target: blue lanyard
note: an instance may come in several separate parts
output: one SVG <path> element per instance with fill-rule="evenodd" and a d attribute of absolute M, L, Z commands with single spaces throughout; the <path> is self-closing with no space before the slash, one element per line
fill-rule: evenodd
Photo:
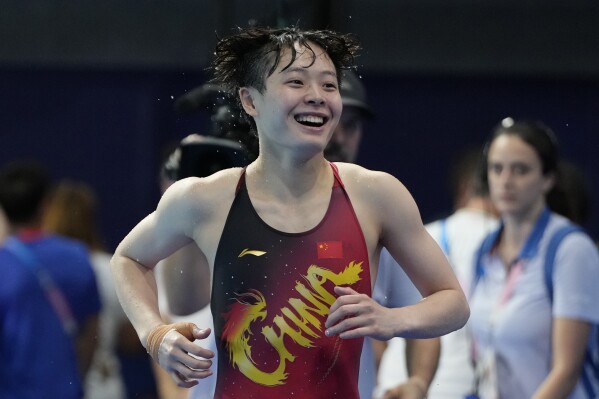
<path fill-rule="evenodd" d="M 69 336 L 73 337 L 77 329 L 77 324 L 67 300 L 47 269 L 46 270 L 37 259 L 34 253 L 30 250 L 21 241 L 16 238 L 11 236 L 4 241 L 4 246 L 33 272 L 51 305 L 60 319 L 64 330 Z"/>

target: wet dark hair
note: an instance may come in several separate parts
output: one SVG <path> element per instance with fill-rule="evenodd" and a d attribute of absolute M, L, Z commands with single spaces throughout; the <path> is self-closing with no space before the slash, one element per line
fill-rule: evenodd
<path fill-rule="evenodd" d="M 593 201 L 587 177 L 583 170 L 576 164 L 569 161 L 560 161 L 557 171 L 556 178 L 556 183 L 553 189 L 548 193 L 546 198 L 549 208 L 553 211 L 567 217 L 573 222 L 584 226 L 589 221 L 592 209 L 592 203 Z"/>
<path fill-rule="evenodd" d="M 341 78 L 341 70 L 355 68 L 355 58 L 361 48 L 358 41 L 354 36 L 347 34 L 342 34 L 327 30 L 309 30 L 303 31 L 296 27 L 283 28 L 251 27 L 244 29 L 240 28 L 238 33 L 219 40 L 216 46 L 215 57 L 212 63 L 214 77 L 213 82 L 222 85 L 225 91 L 237 97 L 238 89 L 242 87 L 252 87 L 262 92 L 265 87 L 265 79 L 274 73 L 279 64 L 283 51 L 289 49 L 291 53 L 291 60 L 283 69 L 290 67 L 296 59 L 297 53 L 294 44 L 298 44 L 312 53 L 314 63 L 317 55 L 311 45 L 315 44 L 324 49 L 336 68 L 338 84 Z"/>
<path fill-rule="evenodd" d="M 19 160 L 8 164 L 0 170 L 0 205 L 3 209 L 6 215 L 8 221 L 12 224 L 25 224 L 34 221 L 39 214 L 42 204 L 47 197 L 51 188 L 51 180 L 44 167 L 35 161 L 23 160 Z"/>
<path fill-rule="evenodd" d="M 487 170 L 483 170 L 483 153 L 481 147 L 472 146 L 474 147 L 468 147 L 459 152 L 452 160 L 448 178 L 448 186 L 455 204 L 462 197 L 465 190 L 470 188 L 473 196 L 480 197 L 488 196 L 488 188 L 484 183 L 484 176 Z"/>
<path fill-rule="evenodd" d="M 557 172 L 559 160 L 558 142 L 555 133 L 547 126 L 543 123 L 538 121 L 514 121 L 510 118 L 506 118 L 497 126 L 493 130 L 491 135 L 484 148 L 484 158 L 485 166 L 484 170 L 486 170 L 488 165 L 488 150 L 493 141 L 498 137 L 505 134 L 517 136 L 518 137 L 533 148 L 537 154 L 541 162 L 542 168 L 542 173 L 545 175 Z"/>

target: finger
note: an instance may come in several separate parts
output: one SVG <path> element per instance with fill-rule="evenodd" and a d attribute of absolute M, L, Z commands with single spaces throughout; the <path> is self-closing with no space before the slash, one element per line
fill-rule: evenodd
<path fill-rule="evenodd" d="M 211 332 L 211 329 L 209 328 L 201 329 L 197 328 L 193 330 L 193 338 L 196 339 L 204 339 L 208 338 Z"/>
<path fill-rule="evenodd" d="M 173 352 L 172 360 L 177 363 L 179 363 L 191 369 L 198 370 L 203 370 L 210 369 L 213 363 L 212 360 L 194 356 L 184 352 L 179 351 L 174 353 Z"/>
<path fill-rule="evenodd" d="M 338 335 L 349 329 L 360 327 L 365 323 L 360 316 L 360 305 L 347 305 L 340 308 L 335 312 L 329 316 L 325 322 L 326 329 L 325 334 L 328 336 Z"/>
<path fill-rule="evenodd" d="M 213 374 L 212 370 L 208 368 L 206 369 L 192 369 L 180 362 L 175 362 L 170 370 L 172 372 L 176 372 L 179 377 L 184 381 L 196 380 L 205 378 Z"/>
<path fill-rule="evenodd" d="M 184 388 L 190 388 L 198 384 L 198 380 L 190 380 L 181 375 L 178 371 L 173 371 L 169 373 L 171 377 L 176 384 L 178 386 Z"/>
<path fill-rule="evenodd" d="M 346 286 L 335 286 L 334 288 L 334 292 L 338 295 L 349 295 L 358 294 L 358 292 L 354 290 L 350 287 Z"/>
<path fill-rule="evenodd" d="M 334 312 L 341 307 L 345 305 L 355 304 L 360 302 L 364 298 L 370 298 L 364 294 L 360 294 L 352 290 L 352 292 L 346 291 L 346 293 L 338 297 L 333 304 L 329 309 L 329 314 Z M 338 288 L 344 288 L 343 286 Z"/>
<path fill-rule="evenodd" d="M 344 339 L 350 339 L 361 338 L 372 335 L 371 334 L 371 329 L 367 327 L 361 327 L 357 328 L 346 330 L 342 332 L 338 333 L 339 338 Z"/>
<path fill-rule="evenodd" d="M 161 346 L 159 354 L 159 364 L 168 370 L 175 369 L 178 364 L 190 369 L 197 369 L 201 370 L 208 369 L 212 366 L 212 361 L 209 359 L 214 356 L 213 352 L 189 342 L 187 339 L 174 332 L 172 337 L 165 337 L 165 343 Z M 181 373 L 184 370 L 178 369 Z"/>
<path fill-rule="evenodd" d="M 357 303 L 350 303 L 348 304 L 343 304 L 338 307 L 330 312 L 325 323 L 325 327 L 328 328 L 334 326 L 338 323 L 345 319 L 350 317 L 354 317 L 361 314 L 361 306 Z M 333 309 L 333 307 L 330 308 Z"/>
<path fill-rule="evenodd" d="M 186 343 L 180 347 L 184 352 L 197 358 L 210 359 L 214 358 L 215 354 L 214 352 L 208 349 L 193 343 Z"/>
<path fill-rule="evenodd" d="M 165 336 L 164 341 L 169 346 L 165 345 L 165 349 L 171 347 L 171 352 L 175 353 L 179 350 L 186 354 L 190 354 L 194 356 L 202 358 L 209 359 L 214 357 L 214 353 L 211 351 L 197 344 L 183 336 L 175 333 L 179 331 L 172 330 Z M 198 335 L 202 336 L 206 335 L 204 331 L 198 329 Z"/>
<path fill-rule="evenodd" d="M 346 339 L 357 338 L 365 336 L 370 335 L 372 329 L 364 324 L 364 322 L 361 318 L 355 317 L 349 317 L 341 321 L 337 324 L 327 329 L 324 333 L 328 336 L 332 336 L 336 335 L 341 338 Z"/>

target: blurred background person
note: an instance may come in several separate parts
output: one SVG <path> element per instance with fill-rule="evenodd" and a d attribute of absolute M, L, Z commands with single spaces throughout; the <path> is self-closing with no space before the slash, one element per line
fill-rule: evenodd
<path fill-rule="evenodd" d="M 364 128 L 364 124 L 368 121 L 374 119 L 375 114 L 368 104 L 366 89 L 361 79 L 355 71 L 347 70 L 343 72 L 340 92 L 342 100 L 343 108 L 342 114 L 338 124 L 325 150 L 325 157 L 331 162 L 347 162 L 352 163 L 356 162 L 362 140 Z"/>
<path fill-rule="evenodd" d="M 85 379 L 85 399 L 126 399 L 126 392 L 117 353 L 117 345 L 119 338 L 119 332 L 124 324 L 130 324 L 119 302 L 115 291 L 109 264 L 111 255 L 106 250 L 97 225 L 98 209 L 98 200 L 92 187 L 86 183 L 72 180 L 61 180 L 54 189 L 44 215 L 43 224 L 44 229 L 50 232 L 78 240 L 86 244 L 90 251 L 91 261 L 96 277 L 102 303 L 102 309 L 100 313 L 98 343 L 93 359 L 91 367 Z"/>
<path fill-rule="evenodd" d="M 562 228 L 572 223 L 566 218 L 549 210 L 546 197 L 557 184 L 559 159 L 557 141 L 553 131 L 540 122 L 515 121 L 507 117 L 493 132 L 486 146 L 485 159 L 490 196 L 500 215 L 500 228 L 489 235 L 481 249 L 470 302 L 472 314 L 468 325 L 474 341 L 474 355 L 479 383 L 478 392 L 481 398 L 579 398 L 596 397 L 599 390 L 597 364 L 588 364 L 589 356 L 587 345 L 599 322 L 599 252 L 590 238 L 581 231 L 567 235 L 558 246 L 554 260 L 551 288 L 546 281 L 544 260 L 548 253 L 549 241 Z"/>
<path fill-rule="evenodd" d="M 448 184 L 454 202 L 454 211 L 451 215 L 430 223 L 425 226 L 447 256 L 465 292 L 469 292 L 470 283 L 473 278 L 475 255 L 484 237 L 497 226 L 497 215 L 483 180 L 482 148 L 475 147 L 467 149 L 456 155 L 449 169 Z M 441 337 L 441 351 L 438 368 L 429 390 L 427 399 L 462 399 L 471 392 L 474 381 L 474 373 L 470 353 L 470 342 L 466 329 L 464 328 Z M 399 398 L 397 384 L 405 379 L 406 373 L 404 349 L 405 344 L 403 339 L 395 338 L 390 340 L 382 358 L 379 371 L 377 391 L 386 398 Z M 382 250 L 379 268 L 388 271 L 388 275 L 380 282 L 385 295 L 406 277 L 398 275 L 396 264 L 388 252 Z"/>
<path fill-rule="evenodd" d="M 42 228 L 42 218 L 51 185 L 51 181 L 44 167 L 34 162 L 18 161 L 4 166 L 0 171 L 0 205 L 6 213 L 10 235 L 0 247 L 0 263 L 4 280 L 0 286 L 0 379 L 0 398 L 51 398 L 80 399 L 83 394 L 83 378 L 89 369 L 95 348 L 98 331 L 98 316 L 101 306 L 94 272 L 90 263 L 87 248 L 77 241 L 45 232 Z"/>

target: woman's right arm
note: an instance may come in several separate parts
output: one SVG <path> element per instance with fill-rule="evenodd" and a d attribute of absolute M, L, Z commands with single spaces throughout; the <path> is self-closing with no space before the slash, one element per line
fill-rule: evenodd
<path fill-rule="evenodd" d="M 111 261 L 111 267 L 114 278 L 116 291 L 125 312 L 135 328 L 141 341 L 145 347 L 148 333 L 158 325 L 163 324 L 158 307 L 156 282 L 153 268 L 161 260 L 191 241 L 190 237 L 192 229 L 189 222 L 193 210 L 188 203 L 185 196 L 191 188 L 191 182 L 175 183 L 162 197 L 156 210 L 137 224 L 118 246 Z"/>

